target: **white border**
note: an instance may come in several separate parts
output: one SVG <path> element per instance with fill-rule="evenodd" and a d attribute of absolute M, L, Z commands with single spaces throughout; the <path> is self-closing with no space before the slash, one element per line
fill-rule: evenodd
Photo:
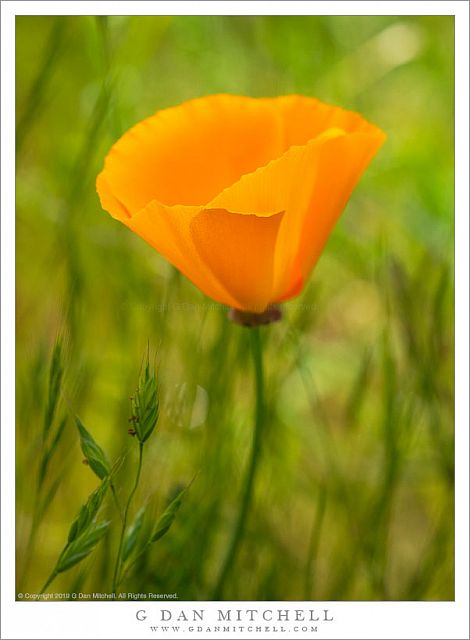
<path fill-rule="evenodd" d="M 455 15 L 456 57 L 456 144 L 455 202 L 456 346 L 456 602 L 391 602 L 252 603 L 251 608 L 292 610 L 309 608 L 328 609 L 334 617 L 334 623 L 319 624 L 317 637 L 334 638 L 369 638 L 468 639 L 469 561 L 469 460 L 468 456 L 469 320 L 469 201 L 468 186 L 469 164 L 469 7 L 467 2 L 382 1 L 342 2 L 280 1 L 172 2 L 103 2 L 13 1 L 5 0 L 1 3 L 1 83 L 2 105 L 1 117 L 2 139 L 1 245 L 2 255 L 1 285 L 2 325 L 1 397 L 2 485 L 2 638 L 159 638 L 164 636 L 147 630 L 149 626 L 135 619 L 136 610 L 145 608 L 150 618 L 160 609 L 205 609 L 208 621 L 221 608 L 249 608 L 249 603 L 152 603 L 144 605 L 130 602 L 54 603 L 14 602 L 14 481 L 14 387 L 15 231 L 14 225 L 15 207 L 14 120 L 15 116 L 14 40 L 16 15 L 138 15 L 142 14 L 155 15 L 291 15 Z M 249 635 L 256 638 L 312 637 L 286 633 L 273 632 Z M 164 638 L 182 637 L 216 638 L 215 634 L 185 634 L 180 631 L 177 636 L 168 633 Z M 229 638 L 249 637 L 235 632 L 222 636 Z"/>
<path fill-rule="evenodd" d="M 260 0 L 202 0 L 196 3 L 191 0 L 72 0 L 65 2 L 61 0 L 40 1 L 36 0 L 3 0 L 3 4 L 8 7 L 5 12 L 17 15 L 238 15 L 393 15 L 460 15 L 465 18 L 464 0 L 453 1 L 433 0 L 364 0 L 351 2 L 350 0 Z"/>

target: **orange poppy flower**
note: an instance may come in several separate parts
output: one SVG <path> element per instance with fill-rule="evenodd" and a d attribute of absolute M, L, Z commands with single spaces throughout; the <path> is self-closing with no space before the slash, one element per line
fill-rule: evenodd
<path fill-rule="evenodd" d="M 149 243 L 206 294 L 217 301 L 239 310 L 260 313 L 269 305 L 287 300 L 300 293 L 356 183 L 385 138 L 384 132 L 355 113 L 325 104 L 313 98 L 294 95 L 260 99 L 230 95 L 217 95 L 195 99 L 161 111 L 139 123 L 122 136 L 109 152 L 103 170 L 97 178 L 97 189 L 103 208 Z"/>

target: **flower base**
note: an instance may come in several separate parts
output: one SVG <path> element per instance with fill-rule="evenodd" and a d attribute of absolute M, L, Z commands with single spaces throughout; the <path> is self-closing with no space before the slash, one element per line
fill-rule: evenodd
<path fill-rule="evenodd" d="M 282 311 L 280 306 L 276 305 L 271 305 L 265 309 L 262 313 L 248 312 L 233 308 L 229 310 L 228 315 L 229 319 L 234 322 L 243 326 L 250 327 L 254 327 L 262 325 L 266 325 L 281 320 L 282 318 Z"/>

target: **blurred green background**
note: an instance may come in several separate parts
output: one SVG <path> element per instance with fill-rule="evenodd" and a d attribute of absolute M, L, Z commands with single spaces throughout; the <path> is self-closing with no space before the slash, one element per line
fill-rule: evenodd
<path fill-rule="evenodd" d="M 146 503 L 145 527 L 150 527 L 177 490 L 197 475 L 168 534 L 149 549 L 124 585 L 126 591 L 177 593 L 180 599 L 209 599 L 236 515 L 253 425 L 253 384 L 248 331 L 234 324 L 144 242 L 102 211 L 93 185 L 110 145 L 130 126 L 157 110 L 200 95 L 223 92 L 260 96 L 300 93 L 358 111 L 386 131 L 389 137 L 353 195 L 307 287 L 299 299 L 285 305 L 285 320 L 264 329 L 268 414 L 254 500 L 241 549 L 225 589 L 225 599 L 446 600 L 454 598 L 453 497 L 453 78 L 454 26 L 452 17 L 349 16 L 35 17 L 16 17 L 17 155 L 16 270 L 17 368 L 17 589 L 39 592 L 65 543 L 71 521 L 99 481 L 83 463 L 73 417 L 77 413 L 113 462 L 127 452 L 116 479 L 118 497 L 123 501 L 133 485 L 136 443 L 128 434 L 129 404 L 148 345 L 157 358 L 161 395 L 161 419 L 146 452 L 141 486 L 131 516 Z M 110 591 L 120 518 L 109 499 L 104 508 L 112 522 L 109 535 L 85 561 L 58 577 L 51 590 Z M 52 355 L 58 336 L 63 342 L 51 370 Z"/>

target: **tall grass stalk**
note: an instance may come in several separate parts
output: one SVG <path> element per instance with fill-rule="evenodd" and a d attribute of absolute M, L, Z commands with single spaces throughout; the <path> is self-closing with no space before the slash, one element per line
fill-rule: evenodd
<path fill-rule="evenodd" d="M 116 559 L 113 577 L 113 581 L 112 592 L 115 593 L 118 585 L 122 564 L 122 553 L 124 537 L 127 525 L 129 511 L 134 497 L 139 485 L 141 475 L 143 459 L 143 442 L 139 442 L 139 449 L 137 470 L 134 484 L 127 501 L 122 520 L 119 544 Z"/>
<path fill-rule="evenodd" d="M 264 382 L 262 352 L 262 342 L 259 326 L 251 330 L 251 343 L 254 367 L 256 392 L 255 425 L 254 427 L 251 452 L 238 514 L 226 554 L 213 593 L 213 599 L 218 600 L 223 597 L 224 587 L 237 555 L 242 540 L 254 490 L 254 484 L 261 448 L 262 433 L 264 420 Z"/>

